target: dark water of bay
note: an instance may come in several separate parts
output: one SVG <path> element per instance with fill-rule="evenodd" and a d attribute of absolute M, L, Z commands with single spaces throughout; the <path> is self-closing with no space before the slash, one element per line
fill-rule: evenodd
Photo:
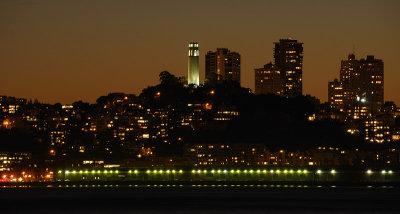
<path fill-rule="evenodd" d="M 209 213 L 213 214 L 226 213 L 234 214 L 245 213 L 376 213 L 400 213 L 400 188 L 339 187 L 275 188 L 260 188 L 226 187 L 219 188 L 203 187 L 166 187 L 136 188 L 122 187 L 106 188 L 102 187 L 96 188 L 41 188 L 0 188 L 0 213 L 82 213 L 114 213 L 173 213 L 192 214 Z"/>

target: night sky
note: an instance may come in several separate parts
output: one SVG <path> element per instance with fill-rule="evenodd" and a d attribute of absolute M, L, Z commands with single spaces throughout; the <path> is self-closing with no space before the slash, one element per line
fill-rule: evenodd
<path fill-rule="evenodd" d="M 56 1 L 0 0 L 0 95 L 4 95 L 36 99 L 42 102 L 51 103 L 71 103 L 78 100 L 93 102 L 100 96 L 113 92 L 121 92 L 139 94 L 143 88 L 158 83 L 158 74 L 165 69 L 178 76 L 187 76 L 187 47 L 189 42 L 198 42 L 200 47 L 200 62 L 201 82 L 204 78 L 204 56 L 207 51 L 222 47 L 239 52 L 242 58 L 242 86 L 254 89 L 254 68 L 261 67 L 273 59 L 273 42 L 290 36 L 304 43 L 303 92 L 316 96 L 323 101 L 327 101 L 327 82 L 339 77 L 340 60 L 345 59 L 354 49 L 357 58 L 364 58 L 368 54 L 374 55 L 385 62 L 385 100 L 392 100 L 400 105 L 400 20 L 400 1 L 365 0 L 323 1 L 280 1 L 190 0 L 152 0 L 133 1 L 125 0 L 60 0 Z"/>

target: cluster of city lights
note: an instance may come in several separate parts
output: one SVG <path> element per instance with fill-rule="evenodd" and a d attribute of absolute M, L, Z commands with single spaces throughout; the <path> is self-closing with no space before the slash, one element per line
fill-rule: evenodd
<path fill-rule="evenodd" d="M 34 178 L 35 177 L 31 174 L 24 171 L 20 173 L 22 174 L 16 173 L 7 173 L 1 174 L 0 178 L 0 182 L 23 182 L 32 181 Z M 45 176 L 46 180 L 48 177 L 46 177 L 49 173 Z"/>
<path fill-rule="evenodd" d="M 13 176 L 15 175 L 2 175 L 1 179 L 0 181 L 3 182 L 22 182 L 23 180 L 23 178 L 22 177 L 18 177 L 20 178 Z"/>

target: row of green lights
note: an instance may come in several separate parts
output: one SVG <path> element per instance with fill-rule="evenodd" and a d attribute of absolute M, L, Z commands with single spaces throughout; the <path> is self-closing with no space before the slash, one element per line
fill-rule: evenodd
<path fill-rule="evenodd" d="M 299 170 L 295 171 L 291 169 L 289 170 L 270 170 L 268 171 L 264 169 L 265 170 L 225 170 L 227 169 L 222 170 L 218 169 L 219 170 L 213 170 L 209 171 L 205 170 L 197 170 L 193 169 L 191 172 L 193 173 L 191 174 L 206 174 L 210 172 L 210 173 L 215 174 L 215 173 L 219 174 L 223 173 L 224 174 L 230 173 L 231 174 L 238 174 L 242 173 L 247 174 L 245 173 L 254 174 L 254 173 L 261 174 L 259 173 L 268 174 L 266 173 L 274 174 L 272 173 L 278 174 L 282 173 L 284 174 L 288 174 L 288 173 L 292 174 L 296 172 L 296 173 L 300 174 L 302 173 L 306 174 L 309 172 L 306 170 Z M 382 169 L 381 174 L 393 174 L 393 170 L 383 170 Z M 334 169 L 331 170 L 326 173 L 335 174 L 338 172 Z M 315 174 L 320 174 L 325 173 L 321 170 L 317 170 Z M 367 170 L 366 173 L 369 174 L 375 173 L 371 170 Z"/>
<path fill-rule="evenodd" d="M 381 174 L 393 174 L 393 171 L 391 170 L 385 171 L 387 170 L 383 170 L 382 169 Z M 368 174 L 372 174 L 375 173 L 371 170 L 367 170 L 366 173 Z M 320 170 L 317 170 L 316 172 L 317 174 L 321 174 L 324 173 Z M 333 168 L 330 172 L 332 174 L 336 174 L 336 172 Z"/>
<path fill-rule="evenodd" d="M 331 174 L 336 174 L 337 173 L 336 170 L 333 169 L 329 171 Z M 321 174 L 324 172 L 322 170 L 318 170 L 317 169 L 316 174 Z"/>
<path fill-rule="evenodd" d="M 91 174 L 99 173 L 97 174 L 104 173 L 104 174 L 111 173 L 119 173 L 118 169 L 114 171 L 110 170 L 103 170 L 105 171 L 97 170 L 98 171 L 94 170 L 90 171 L 86 170 L 85 171 L 81 170 L 79 171 L 75 170 L 71 171 L 67 170 L 66 169 L 65 174 L 77 174 L 77 173 L 81 174 L 85 173 L 83 174 L 93 173 Z M 169 174 L 170 173 L 174 174 L 177 173 L 183 174 L 183 170 L 156 170 L 150 171 L 152 170 L 147 170 L 146 173 L 152 173 L 156 174 L 157 173 L 161 174 L 165 173 Z M 137 170 L 129 170 L 128 173 L 130 174 L 135 173 L 133 174 L 137 174 L 140 172 Z M 60 170 L 57 172 L 60 174 L 64 171 Z"/>
<path fill-rule="evenodd" d="M 157 174 L 165 174 L 163 173 L 170 174 L 170 173 L 175 174 L 177 173 L 182 174 L 183 172 L 183 170 L 178 170 L 180 171 L 175 170 L 171 170 L 167 169 L 169 170 L 147 170 L 146 173 L 148 174 L 152 173 L 155 174 L 159 173 Z"/>
<path fill-rule="evenodd" d="M 240 169 L 234 170 L 225 170 L 227 169 L 221 170 L 222 169 L 214 170 L 214 169 L 209 171 L 205 170 L 197 170 L 193 169 L 191 174 L 206 174 L 210 172 L 210 173 L 215 174 L 215 173 L 219 174 L 223 173 L 224 174 L 230 173 L 231 174 L 241 174 L 239 173 L 248 174 L 255 174 L 253 173 L 262 174 L 268 174 L 266 173 L 274 174 L 272 173 L 278 174 L 282 173 L 284 174 L 288 174 L 288 173 L 292 174 L 296 172 L 298 174 L 306 174 L 309 172 L 306 170 L 300 170 L 300 169 L 296 171 L 292 169 L 288 170 L 278 170 L 280 169 L 275 170 L 271 170 L 267 171 L 266 169 L 262 170 L 238 170 Z M 65 174 L 78 174 L 76 173 L 83 174 L 89 174 L 87 173 L 98 174 L 102 173 L 106 174 L 119 173 L 118 169 L 114 171 L 112 170 L 103 170 L 105 171 L 98 170 L 94 170 L 90 171 L 86 170 L 73 170 L 71 171 L 67 170 L 66 169 Z M 178 173 L 182 174 L 184 170 L 171 170 L 167 169 L 169 170 L 147 170 L 146 173 L 149 174 L 151 173 L 156 174 L 161 174 L 165 173 L 168 174 L 172 173 L 173 174 Z M 382 169 L 381 174 L 393 174 L 393 170 L 383 170 Z M 137 170 L 129 170 L 128 173 L 130 174 L 135 173 L 133 174 L 137 174 L 140 172 Z M 328 172 L 332 174 L 337 174 L 336 170 L 333 169 Z M 321 170 L 317 170 L 315 174 L 320 174 L 325 173 Z M 368 174 L 372 174 L 375 173 L 371 170 L 367 170 L 366 173 Z M 57 172 L 60 174 L 64 171 L 60 170 Z"/>
<path fill-rule="evenodd" d="M 76 171 L 78 170 L 73 170 L 71 171 L 67 170 L 66 169 L 65 174 L 78 174 L 76 173 L 83 174 L 87 174 L 91 173 L 93 174 L 98 173 L 98 174 L 102 173 L 106 174 L 111 173 L 109 174 L 115 173 L 119 173 L 119 171 L 118 170 L 112 171 L 114 170 L 104 170 L 103 172 L 99 170 L 95 171 L 97 170 L 87 171 L 89 170 L 82 171 L 84 170 Z M 61 174 L 62 172 L 62 170 L 59 170 L 58 173 Z"/>
<path fill-rule="evenodd" d="M 382 169 L 381 174 L 393 174 L 393 171 L 391 170 L 385 171 L 387 170 L 383 170 Z M 371 170 L 367 170 L 366 173 L 368 174 L 372 174 L 375 173 Z"/>
<path fill-rule="evenodd" d="M 81 174 L 85 173 L 83 174 L 93 173 L 91 174 L 99 173 L 97 174 L 104 173 L 104 174 L 111 173 L 119 173 L 119 171 L 117 170 L 114 171 L 110 170 L 104 170 L 103 172 L 99 170 L 95 171 L 97 170 L 87 171 L 89 170 L 82 171 L 84 170 L 77 171 L 75 170 L 71 171 L 67 170 L 66 169 L 65 174 L 77 174 L 77 173 Z M 175 171 L 177 170 L 164 170 L 166 171 L 161 170 L 157 170 L 151 171 L 152 170 L 147 170 L 146 173 L 151 173 L 151 172 L 156 174 L 157 173 L 161 173 L 159 174 L 165 173 L 170 174 L 168 173 L 172 173 L 174 174 L 178 172 L 181 173 L 183 173 L 183 170 Z M 128 173 L 130 174 L 135 173 L 133 174 L 137 174 L 140 172 L 137 170 L 129 170 Z M 61 170 L 57 172 L 61 174 L 62 172 L 62 170 Z"/>
<path fill-rule="evenodd" d="M 217 184 L 219 185 L 213 184 L 209 185 L 205 184 L 201 185 L 202 184 L 193 184 L 189 186 L 196 187 L 279 187 L 288 187 L 292 188 L 297 187 L 308 187 L 308 185 L 265 185 L 267 184 L 261 185 L 260 184 L 256 185 L 250 184 L 251 185 L 243 184 L 245 185 L 235 184 L 228 185 L 226 184 Z M 129 185 L 129 187 L 181 187 L 185 186 L 181 184 L 177 185 L 173 184 L 174 185 L 166 184 L 167 185 L 159 184 L 155 184 L 151 185 L 149 184 L 147 185 Z M 59 188 L 64 187 L 87 187 L 85 188 L 94 187 L 119 187 L 119 185 L 114 185 L 110 184 L 112 185 L 68 185 L 62 186 L 64 185 L 58 185 Z M 334 187 L 336 186 L 332 186 L 330 187 Z"/>
<path fill-rule="evenodd" d="M 296 171 L 292 169 L 288 170 L 278 170 L 280 169 L 274 170 L 269 170 L 269 171 L 265 169 L 263 170 L 238 170 L 240 169 L 234 170 L 225 170 L 227 169 L 221 170 L 222 169 L 208 171 L 206 170 L 197 170 L 193 169 L 192 172 L 192 174 L 198 173 L 196 174 L 202 174 L 200 173 L 206 174 L 209 172 L 213 174 L 217 173 L 218 174 L 222 174 L 220 173 L 227 174 L 227 173 L 234 174 L 241 174 L 239 173 L 248 174 L 255 174 L 253 173 L 260 174 L 265 174 L 269 173 L 274 174 L 272 173 L 278 174 L 282 173 L 287 174 L 289 173 L 292 174 L 296 172 L 296 173 L 300 174 L 302 173 L 306 174 L 309 172 L 306 170 L 298 170 Z"/>

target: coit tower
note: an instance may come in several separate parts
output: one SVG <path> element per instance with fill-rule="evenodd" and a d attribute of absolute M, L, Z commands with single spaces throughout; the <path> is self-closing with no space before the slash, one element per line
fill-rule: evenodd
<path fill-rule="evenodd" d="M 199 85 L 199 52 L 198 43 L 196 42 L 191 42 L 193 43 L 189 43 L 188 62 L 188 84 L 192 84 Z"/>

